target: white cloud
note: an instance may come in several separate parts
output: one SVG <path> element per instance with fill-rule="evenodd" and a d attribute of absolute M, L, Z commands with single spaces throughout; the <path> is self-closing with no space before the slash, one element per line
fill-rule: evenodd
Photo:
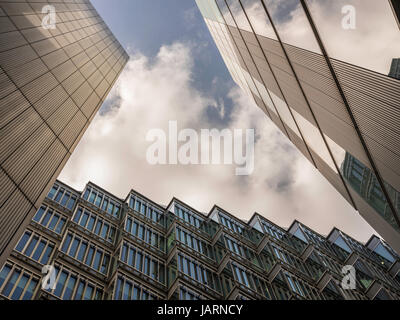
<path fill-rule="evenodd" d="M 194 89 L 192 81 L 193 55 L 189 47 L 179 43 L 168 46 L 163 46 L 155 58 L 150 59 L 140 54 L 133 54 L 110 97 L 111 105 L 106 113 L 97 115 L 84 137 L 61 174 L 60 179 L 81 191 L 89 180 L 120 197 L 124 198 L 132 187 L 160 204 L 167 204 L 174 195 L 202 212 L 208 212 L 215 203 L 243 219 L 248 219 L 256 211 L 286 228 L 295 218 L 325 235 L 335 226 L 365 242 L 373 231 L 333 188 L 290 143 L 264 114 L 239 88 L 232 88 L 230 94 L 233 104 L 232 121 L 228 124 L 231 129 L 255 128 L 257 137 L 255 152 L 255 169 L 253 175 L 246 177 L 235 177 L 234 166 L 150 166 L 146 160 L 146 151 L 150 144 L 145 139 L 149 129 L 160 128 L 167 132 L 168 120 L 177 120 L 179 128 L 210 129 L 205 118 L 205 111 L 209 105 L 224 110 L 220 103 Z"/>

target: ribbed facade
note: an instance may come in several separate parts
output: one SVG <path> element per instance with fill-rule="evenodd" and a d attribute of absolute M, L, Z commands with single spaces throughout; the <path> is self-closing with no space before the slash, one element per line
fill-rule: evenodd
<path fill-rule="evenodd" d="M 128 56 L 88 0 L 30 1 L 10 1 L 0 0 L 0 190 L 0 264 L 5 259 L 36 211 L 40 208 L 41 203 L 105 99 L 127 61 Z M 42 9 L 50 5 L 55 11 L 55 29 L 50 28 L 42 22 L 50 23 L 49 16 L 50 12 Z"/>
<path fill-rule="evenodd" d="M 198 6 L 221 54 L 235 82 L 247 93 L 282 132 L 364 218 L 381 235 L 398 251 L 400 250 L 400 208 L 397 200 L 400 187 L 400 82 L 397 76 L 400 47 L 400 35 L 397 1 L 354 0 L 350 1 L 299 0 L 196 0 Z M 344 170 L 346 157 L 352 157 L 361 163 L 362 170 L 360 180 L 366 179 L 369 174 L 374 187 L 370 189 L 375 195 L 360 193 L 346 177 Z M 382 201 L 382 210 L 371 206 L 370 198 L 375 196 Z"/>
<path fill-rule="evenodd" d="M 325 237 L 296 221 L 286 231 L 257 213 L 246 223 L 215 205 L 207 215 L 201 213 L 175 198 L 166 206 L 161 206 L 133 190 L 123 200 L 89 182 L 83 192 L 79 192 L 56 180 L 53 187 L 19 240 L 5 264 L 0 267 L 0 299 L 89 300 L 146 300 L 159 299 L 182 300 L 224 299 L 235 300 L 289 300 L 293 299 L 322 300 L 383 300 L 400 298 L 400 257 L 384 242 L 374 235 L 365 245 L 336 229 Z M 55 267 L 55 288 L 42 289 L 42 268 L 47 264 Z M 355 288 L 351 290 L 342 287 L 344 265 L 355 267 Z"/>

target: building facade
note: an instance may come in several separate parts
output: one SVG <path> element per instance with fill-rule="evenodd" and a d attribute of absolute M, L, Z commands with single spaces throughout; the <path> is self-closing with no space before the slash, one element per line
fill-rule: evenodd
<path fill-rule="evenodd" d="M 0 1 L 0 177 L 0 264 L 7 257 L 51 187 L 110 91 L 129 57 L 88 0 L 77 0 L 39 1 L 27 0 L 25 1 Z"/>
<path fill-rule="evenodd" d="M 286 231 L 257 213 L 246 223 L 215 205 L 207 216 L 199 212 L 174 197 L 167 206 L 161 206 L 142 195 L 132 190 L 125 199 L 120 199 L 92 183 L 88 183 L 83 192 L 78 192 L 57 180 L 19 240 L 4 265 L 0 266 L 0 299 L 23 300 L 37 299 L 46 300 L 150 300 L 154 299 L 187 300 L 241 299 L 289 300 L 293 299 L 322 300 L 347 300 L 364 299 L 383 300 L 400 298 L 400 256 L 386 243 L 375 235 L 364 245 L 335 228 L 326 238 L 296 220 Z M 345 265 L 354 267 L 356 281 L 351 290 L 342 286 L 343 276 L 342 272 Z M 54 286 L 42 287 L 46 273 L 42 274 L 43 266 L 54 266 Z"/>
<path fill-rule="evenodd" d="M 397 194 L 400 189 L 400 108 L 400 80 L 389 76 L 392 62 L 400 56 L 400 30 L 398 1 L 352 0 L 325 1 L 317 0 L 196 0 L 209 30 L 235 82 L 246 92 L 281 131 L 362 216 L 368 223 L 396 249 L 400 250 L 400 212 L 393 194 Z M 347 154 L 356 159 L 373 175 L 375 189 L 386 208 L 384 213 L 374 208 L 347 180 L 342 170 Z"/>

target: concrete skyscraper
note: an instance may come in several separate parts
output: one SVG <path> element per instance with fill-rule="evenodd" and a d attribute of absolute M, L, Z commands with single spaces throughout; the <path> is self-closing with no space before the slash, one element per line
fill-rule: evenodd
<path fill-rule="evenodd" d="M 400 81 L 387 75 L 394 75 L 400 50 L 399 1 L 353 0 L 349 1 L 297 0 L 196 0 L 199 8 L 221 54 L 235 82 L 247 93 L 282 132 L 364 218 L 368 223 L 400 253 L 400 211 L 398 197 L 400 186 Z"/>
<path fill-rule="evenodd" d="M 126 53 L 88 0 L 27 1 L 0 1 L 0 191 L 0 264 L 7 257 L 34 214 L 77 145 L 117 79 L 128 59 Z"/>

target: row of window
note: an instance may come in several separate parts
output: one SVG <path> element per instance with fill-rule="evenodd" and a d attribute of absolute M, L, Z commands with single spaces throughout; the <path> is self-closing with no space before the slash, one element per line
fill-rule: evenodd
<path fill-rule="evenodd" d="M 166 271 L 165 264 L 161 262 L 157 259 L 127 242 L 124 242 L 122 246 L 121 255 L 121 261 L 140 272 L 146 275 L 154 280 L 159 282 L 165 285 L 165 273 Z"/>
<path fill-rule="evenodd" d="M 62 234 L 65 225 L 67 221 L 67 218 L 51 208 L 47 206 L 43 205 L 36 213 L 33 219 L 33 221 L 58 234 Z"/>
<path fill-rule="evenodd" d="M 81 226 L 86 229 L 107 241 L 114 244 L 116 233 L 116 227 L 115 227 L 97 215 L 91 212 L 86 209 L 79 207 L 76 212 L 73 218 L 73 221 Z"/>
<path fill-rule="evenodd" d="M 194 236 L 193 234 L 179 226 L 177 226 L 176 229 L 176 239 L 181 242 L 187 246 L 204 255 L 210 258 L 211 259 L 215 260 L 214 251 L 213 247 L 206 242 Z"/>
<path fill-rule="evenodd" d="M 54 290 L 51 288 L 47 289 L 48 292 L 59 298 L 63 300 L 102 300 L 104 293 L 104 289 L 100 286 L 88 280 L 80 275 L 73 272 L 61 265 L 55 265 L 56 279 L 56 286 Z"/>
<path fill-rule="evenodd" d="M 327 300 L 343 300 L 344 298 L 340 292 L 339 288 L 336 286 L 333 280 L 330 280 L 322 292 L 323 297 Z"/>
<path fill-rule="evenodd" d="M 400 284 L 396 278 L 394 279 L 388 276 L 388 274 L 382 270 L 381 266 L 378 267 L 378 266 L 369 262 L 365 262 L 369 265 L 368 266 L 373 273 L 375 277 L 377 277 L 382 281 L 389 285 L 390 286 L 396 288 L 398 291 L 400 288 Z"/>
<path fill-rule="evenodd" d="M 193 213 L 176 203 L 175 202 L 174 211 L 175 215 L 184 221 L 193 226 L 199 229 L 200 229 L 202 224 L 204 220 L 199 218 L 196 214 Z"/>
<path fill-rule="evenodd" d="M 317 250 L 313 250 L 313 251 L 310 256 L 311 260 L 331 270 L 336 273 L 336 274 L 341 275 L 341 269 L 342 269 L 339 263 Z"/>
<path fill-rule="evenodd" d="M 125 226 L 125 230 L 133 236 L 138 238 L 152 246 L 164 252 L 165 252 L 165 237 L 157 232 L 154 231 L 151 227 L 147 226 L 128 215 Z"/>
<path fill-rule="evenodd" d="M 235 263 L 231 263 L 235 280 L 249 288 L 261 294 L 267 299 L 272 299 L 272 297 L 269 289 L 267 285 L 264 280 L 263 280 L 253 273 L 252 273 L 248 271 L 244 268 Z"/>
<path fill-rule="evenodd" d="M 87 187 L 83 196 L 83 198 L 97 207 L 108 214 L 117 218 L 119 218 L 121 210 L 121 205 L 114 200 L 93 188 L 91 187 Z"/>
<path fill-rule="evenodd" d="M 289 300 L 291 296 L 291 294 L 287 287 L 281 285 L 277 283 L 274 283 L 273 285 L 275 296 L 277 300 Z"/>
<path fill-rule="evenodd" d="M 299 239 L 295 237 L 290 238 L 286 232 L 267 222 L 263 220 L 262 223 L 263 226 L 265 231 L 271 236 L 275 239 L 284 243 L 295 249 L 296 251 L 300 252 L 305 248 L 306 244 L 302 241 Z"/>
<path fill-rule="evenodd" d="M 365 170 L 365 166 L 360 162 L 356 159 L 354 157 L 352 163 L 352 168 L 351 173 L 350 171 L 351 177 L 349 178 L 353 178 L 356 180 L 357 180 L 358 187 L 360 188 L 363 180 Z"/>
<path fill-rule="evenodd" d="M 242 224 L 229 217 L 226 215 L 219 212 L 218 215 L 219 215 L 219 219 L 222 225 L 223 225 L 235 233 L 245 236 L 245 226 Z"/>
<path fill-rule="evenodd" d="M 371 251 L 366 247 L 357 241 L 356 241 L 353 239 L 344 235 L 343 236 L 345 239 L 346 243 L 348 243 L 353 250 L 355 250 L 366 257 L 369 258 L 371 257 Z"/>
<path fill-rule="evenodd" d="M 250 261 L 254 264 L 259 267 L 261 267 L 261 265 L 260 261 L 258 257 L 253 250 L 250 249 L 246 246 L 241 245 L 238 241 L 230 237 L 225 235 L 225 239 L 226 247 L 232 252 L 240 256 L 241 257 Z"/>
<path fill-rule="evenodd" d="M 311 278 L 313 278 L 317 282 L 324 273 L 327 267 L 325 265 L 321 264 L 314 259 L 315 258 L 310 257 L 310 259 L 307 259 L 306 263 L 307 263 L 309 273 L 310 273 Z M 313 251 L 312 255 L 316 256 Z"/>
<path fill-rule="evenodd" d="M 386 268 L 390 268 L 395 261 L 396 260 L 394 256 L 388 249 L 388 248 L 381 243 L 380 242 L 373 252 L 372 255 L 376 261 L 382 265 L 386 265 Z"/>
<path fill-rule="evenodd" d="M 89 241 L 77 235 L 72 233 L 68 233 L 62 246 L 61 251 L 66 254 L 75 259 L 99 272 L 103 274 L 107 274 L 109 266 L 110 260 L 110 253 L 105 252 L 105 251 Z"/>
<path fill-rule="evenodd" d="M 203 300 L 201 296 L 201 295 L 198 294 L 187 288 L 183 286 L 180 286 L 179 291 L 179 300 L 184 301 L 194 301 Z"/>
<path fill-rule="evenodd" d="M 59 184 L 54 184 L 54 185 L 47 196 L 50 199 L 58 203 L 62 206 L 72 211 L 74 207 L 77 200 L 78 196 L 71 191 L 65 188 L 58 185 Z"/>
<path fill-rule="evenodd" d="M 207 268 L 203 266 L 196 261 L 180 253 L 178 253 L 177 260 L 178 270 L 196 281 L 205 285 L 216 291 L 220 292 L 221 289 L 220 282 L 218 275 Z"/>
<path fill-rule="evenodd" d="M 118 275 L 115 286 L 114 295 L 114 300 L 159 300 L 160 297 L 153 293 L 148 289 L 140 284 L 136 283 L 133 281 L 122 276 Z"/>
<path fill-rule="evenodd" d="M 41 264 L 46 265 L 50 259 L 55 247 L 55 243 L 54 243 L 40 235 L 28 230 L 23 234 L 23 235 L 15 248 L 15 250 L 32 259 L 40 263 Z"/>
<path fill-rule="evenodd" d="M 298 258 L 292 254 L 285 250 L 272 244 L 271 243 L 271 247 L 274 253 L 278 259 L 287 264 L 303 272 L 303 273 L 307 275 L 309 274 L 303 262 Z"/>
<path fill-rule="evenodd" d="M 396 279 L 389 278 L 381 269 L 366 261 L 364 261 L 359 258 L 355 263 L 354 266 L 356 269 L 358 274 L 358 278 L 366 290 L 375 279 L 379 279 L 383 282 L 396 289 L 399 290 L 399 284 Z"/>
<path fill-rule="evenodd" d="M 141 199 L 134 195 L 131 195 L 129 199 L 129 207 L 144 216 L 156 223 L 157 223 L 163 226 L 165 225 L 165 220 L 163 212 L 155 207 L 149 203 Z"/>
<path fill-rule="evenodd" d="M 269 246 L 265 246 L 262 251 L 259 257 L 262 262 L 263 265 L 266 270 L 266 271 L 270 271 L 272 267 L 273 267 L 277 260 L 276 256 L 272 253 L 270 248 Z"/>
<path fill-rule="evenodd" d="M 30 272 L 12 264 L 7 262 L 2 269 L 0 273 L 0 294 L 5 297 L 12 300 L 31 300 L 33 297 L 39 282 L 39 278 L 35 276 Z"/>
<path fill-rule="evenodd" d="M 328 240 L 319 235 L 312 231 L 306 228 L 303 228 L 303 230 L 312 243 L 323 250 L 335 256 L 340 260 L 343 261 L 347 258 L 349 250 L 349 249 L 345 243 L 337 243 L 336 246 L 331 244 Z"/>
<path fill-rule="evenodd" d="M 319 294 L 318 294 L 317 290 L 305 283 L 305 282 L 294 276 L 285 271 L 284 273 L 290 288 L 294 292 L 304 298 L 310 300 L 319 300 L 320 298 Z"/>

